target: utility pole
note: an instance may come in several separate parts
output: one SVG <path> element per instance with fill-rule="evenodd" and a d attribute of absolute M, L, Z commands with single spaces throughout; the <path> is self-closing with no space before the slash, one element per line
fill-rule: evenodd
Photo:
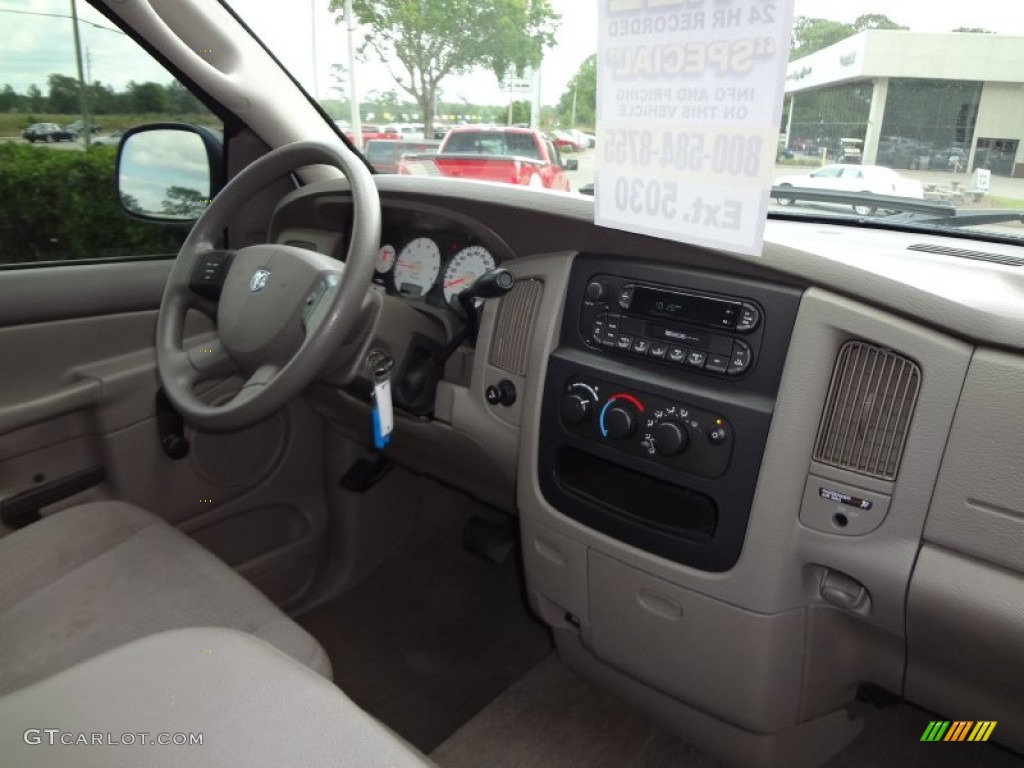
<path fill-rule="evenodd" d="M 312 57 L 313 73 L 313 99 L 319 102 L 318 67 L 317 42 L 316 27 L 316 15 L 315 10 L 316 0 L 310 0 L 311 28 Z"/>
<path fill-rule="evenodd" d="M 541 61 L 533 69 L 532 77 L 531 114 L 530 127 L 535 130 L 540 128 L 541 96 Z"/>
<path fill-rule="evenodd" d="M 362 151 L 362 128 L 356 80 L 354 40 L 356 21 L 352 11 L 352 0 L 345 0 L 345 13 L 347 24 L 347 36 L 349 67 L 350 113 L 350 124 L 353 137 L 353 144 Z"/>
<path fill-rule="evenodd" d="M 80 108 L 86 147 L 90 146 L 90 127 L 91 123 L 88 110 L 88 101 L 86 89 L 86 80 L 83 68 L 83 62 L 77 13 L 76 0 L 71 0 L 71 12 L 73 23 L 73 32 L 79 84 Z"/>
<path fill-rule="evenodd" d="M 577 98 L 578 88 L 578 84 L 574 84 L 573 93 L 572 107 L 571 112 L 571 121 L 570 128 L 575 130 L 576 124 Z"/>

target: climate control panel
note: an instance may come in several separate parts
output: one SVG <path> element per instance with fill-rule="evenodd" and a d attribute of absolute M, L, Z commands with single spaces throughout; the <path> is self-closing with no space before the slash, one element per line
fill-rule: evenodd
<path fill-rule="evenodd" d="M 728 469 L 734 440 L 732 428 L 724 416 L 675 400 L 671 400 L 633 389 L 625 389 L 609 382 L 587 376 L 573 376 L 566 381 L 559 408 L 560 419 L 563 426 L 576 435 L 655 462 L 707 478 L 719 477 Z"/>

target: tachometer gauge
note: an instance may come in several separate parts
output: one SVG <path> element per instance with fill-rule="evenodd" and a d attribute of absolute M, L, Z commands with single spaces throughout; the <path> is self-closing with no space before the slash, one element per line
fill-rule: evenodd
<path fill-rule="evenodd" d="M 443 290 L 444 300 L 449 304 L 453 303 L 458 295 L 473 284 L 478 278 L 496 267 L 496 262 L 493 256 L 483 246 L 473 245 L 465 248 L 458 252 L 448 264 L 443 277 Z"/>
<path fill-rule="evenodd" d="M 384 275 L 391 271 L 395 263 L 396 257 L 396 250 L 394 246 L 389 244 L 384 244 L 380 249 L 378 258 L 375 264 L 375 273 L 379 275 Z"/>
<path fill-rule="evenodd" d="M 394 285 L 399 293 L 410 298 L 419 298 L 425 296 L 435 284 L 440 271 L 441 258 L 439 247 L 430 237 L 420 237 L 409 242 L 398 255 L 395 264 Z"/>

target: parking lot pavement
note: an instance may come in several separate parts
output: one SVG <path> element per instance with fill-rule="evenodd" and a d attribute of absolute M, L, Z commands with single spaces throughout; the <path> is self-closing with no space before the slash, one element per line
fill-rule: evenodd
<path fill-rule="evenodd" d="M 566 171 L 570 186 L 570 191 L 577 191 L 581 186 L 594 182 L 595 162 L 596 153 L 594 149 L 586 149 L 573 153 L 562 153 L 563 160 L 576 159 L 580 162 L 578 171 Z"/>

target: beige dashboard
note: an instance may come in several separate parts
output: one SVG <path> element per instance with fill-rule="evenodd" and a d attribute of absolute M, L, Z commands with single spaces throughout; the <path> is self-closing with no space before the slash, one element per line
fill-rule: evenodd
<path fill-rule="evenodd" d="M 841 747 L 860 727 L 847 713 L 862 685 L 876 686 L 952 718 L 1022 722 L 1024 643 L 1024 509 L 1019 435 L 1024 428 L 1018 401 L 1024 355 L 1024 276 L 1019 268 L 948 255 L 943 248 L 1019 256 L 1017 246 L 824 223 L 769 221 L 763 258 L 749 259 L 594 227 L 590 201 L 573 196 L 497 188 L 482 197 L 471 184 L 441 180 L 427 189 L 389 178 L 379 180 L 386 222 L 397 211 L 429 211 L 496 242 L 519 284 L 509 297 L 485 304 L 479 340 L 446 368 L 431 418 L 399 416 L 393 456 L 519 515 L 530 602 L 552 628 L 563 657 L 676 728 L 707 750 L 744 764 L 816 764 Z M 773 359 L 782 371 L 775 387 L 745 394 L 767 409 L 770 423 L 750 486 L 741 550 L 726 569 L 698 568 L 603 526 L 587 524 L 552 499 L 544 453 L 553 436 L 569 434 L 545 403 L 554 357 L 617 372 L 639 392 L 667 386 L 680 397 L 730 410 L 729 395 L 745 385 L 618 357 L 599 347 L 566 351 L 579 303 L 577 271 L 592 258 L 754 285 L 773 286 L 797 296 L 796 311 L 784 343 L 759 347 L 759 364 Z M 821 458 L 819 429 L 841 375 L 836 363 L 850 341 L 906 361 L 918 371 L 894 473 L 874 475 Z M 318 232 L 325 244 L 343 241 L 345 187 L 327 182 L 294 194 L 280 205 L 273 233 Z M 317 409 L 348 435 L 365 438 L 366 404 L 356 393 L 317 388 Z M 486 389 L 509 380 L 519 394 L 512 406 L 488 404 Z M 622 465 L 654 476 L 664 469 L 628 456 Z M 1006 745 L 1024 749 L 1024 728 L 999 732 Z M 588 452 L 614 461 L 617 455 L 603 444 Z M 850 510 L 849 499 L 869 504 L 871 510 Z M 948 654 L 950 637 L 965 652 Z M 765 314 L 765 330 L 780 316 Z"/>

